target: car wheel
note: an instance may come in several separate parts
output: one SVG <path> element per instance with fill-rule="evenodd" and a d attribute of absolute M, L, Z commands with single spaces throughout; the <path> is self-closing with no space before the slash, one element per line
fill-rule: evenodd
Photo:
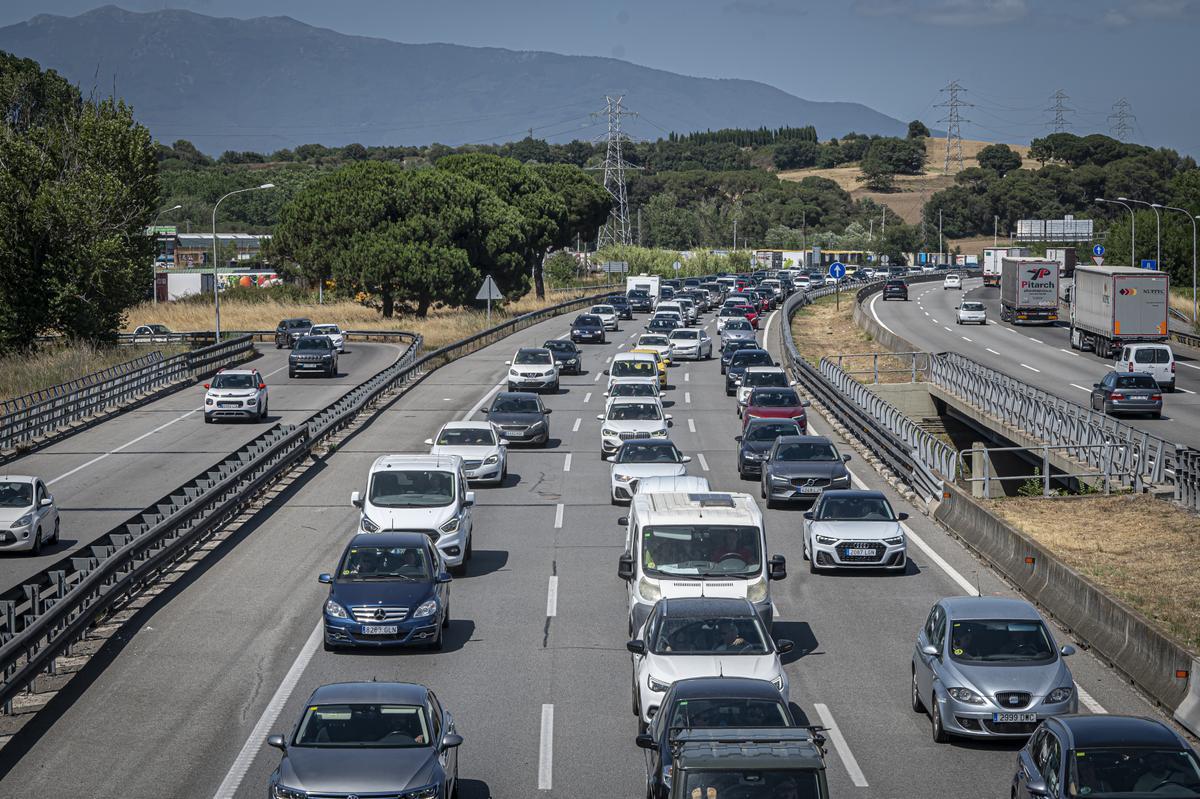
<path fill-rule="evenodd" d="M 294 379 L 296 376 L 296 372 L 292 370 L 289 369 L 288 374 L 289 379 Z"/>
<path fill-rule="evenodd" d="M 323 639 L 323 651 L 328 652 L 336 652 L 338 648 L 330 643 L 327 639 Z"/>
<path fill-rule="evenodd" d="M 52 540 L 53 544 L 58 544 L 60 540 L 60 525 L 61 521 L 60 519 L 56 519 Z"/>
<path fill-rule="evenodd" d="M 1114 414 L 1111 406 L 1107 401 L 1103 405 L 1103 413 L 1110 416 Z"/>
<path fill-rule="evenodd" d="M 632 684 L 632 713 L 636 716 L 640 716 L 640 712 L 638 690 L 636 679 L 636 673 L 635 673 Z"/>
<path fill-rule="evenodd" d="M 942 744 L 949 742 L 949 736 L 945 731 L 943 727 L 940 710 L 936 701 L 936 696 L 933 696 L 930 703 L 931 707 L 931 728 L 932 740 L 936 743 Z"/>
<path fill-rule="evenodd" d="M 209 424 L 213 423 L 213 419 L 208 413 L 204 414 L 204 423 Z"/>
<path fill-rule="evenodd" d="M 911 690 L 911 706 L 913 711 L 919 713 L 924 713 L 925 709 L 924 704 L 920 697 L 919 692 L 918 684 L 915 672 L 915 668 L 912 669 Z"/>
<path fill-rule="evenodd" d="M 428 647 L 433 651 L 442 651 L 444 648 L 444 639 L 443 628 L 439 626 L 435 637 Z"/>
<path fill-rule="evenodd" d="M 35 528 L 34 539 L 31 547 L 28 554 L 32 557 L 38 557 L 41 553 L 43 544 L 40 527 Z"/>
<path fill-rule="evenodd" d="M 513 384 L 509 383 L 508 383 L 507 387 L 507 391 L 511 393 L 515 391 L 515 388 Z"/>
<path fill-rule="evenodd" d="M 441 626 L 444 630 L 450 626 L 450 612 L 448 607 L 442 621 Z"/>
<path fill-rule="evenodd" d="M 1157 420 L 1162 418 L 1162 414 L 1161 411 L 1156 411 L 1151 414 L 1151 418 Z"/>

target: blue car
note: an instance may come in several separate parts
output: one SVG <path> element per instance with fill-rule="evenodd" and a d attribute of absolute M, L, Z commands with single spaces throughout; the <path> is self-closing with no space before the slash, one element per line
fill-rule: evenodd
<path fill-rule="evenodd" d="M 449 624 L 449 585 L 451 579 L 428 533 L 419 531 L 390 532 L 357 534 L 347 546 L 334 574 L 321 574 L 318 581 L 331 587 L 323 608 L 325 651 L 354 646 L 376 647 L 410 645 L 423 645 L 437 650 L 442 648 L 444 630 Z"/>

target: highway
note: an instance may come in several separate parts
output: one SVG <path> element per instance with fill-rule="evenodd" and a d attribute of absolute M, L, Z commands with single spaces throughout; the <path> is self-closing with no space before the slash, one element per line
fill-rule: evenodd
<path fill-rule="evenodd" d="M 262 797 L 279 753 L 265 746 L 265 734 L 290 730 L 311 691 L 324 682 L 373 679 L 424 682 L 437 692 L 466 740 L 460 751 L 461 797 L 643 796 L 643 752 L 635 747 L 624 584 L 615 574 L 624 536 L 608 496 L 608 465 L 598 457 L 604 362 L 640 332 L 644 317 L 623 324 L 607 345 L 585 346 L 585 375 L 564 378 L 561 392 L 545 399 L 553 411 L 548 449 L 511 448 L 507 485 L 476 490 L 474 560 L 451 586 L 452 621 L 445 651 L 326 653 L 320 648 L 320 609 L 327 591 L 316 575 L 331 568 L 357 523 L 348 495 L 363 486 L 370 462 L 381 453 L 425 451 L 422 441 L 446 421 L 474 416 L 502 381 L 513 349 L 565 334 L 569 318 L 548 320 L 437 370 L 348 439 L 134 619 L 49 707 L 0 751 L 0 796 L 177 797 Z M 906 504 L 857 457 L 849 464 L 861 485 L 886 490 L 898 510 L 910 512 L 910 567 L 905 575 L 844 574 L 811 576 L 800 554 L 801 508 L 766 511 L 768 553 L 787 556 L 790 576 L 772 587 L 776 610 L 775 637 L 795 640 L 797 649 L 784 658 L 797 711 L 812 722 L 835 727 L 828 765 L 832 795 L 870 798 L 929 796 L 1007 797 L 1018 744 L 932 743 L 928 719 L 909 708 L 909 664 L 916 632 L 938 597 L 975 592 L 1012 595 L 1005 585 L 928 519 Z M 740 431 L 732 398 L 725 397 L 717 361 L 671 367 L 672 439 L 694 459 L 688 468 L 720 490 L 744 490 L 758 498 L 758 485 L 736 477 L 734 436 Z M 1114 673 L 1083 651 L 1069 661 L 1090 710 L 1148 714 L 1155 712 Z M 776 312 L 762 335 L 774 340 L 781 320 Z M 217 453 L 216 443 L 190 440 L 188 446 Z"/>
<path fill-rule="evenodd" d="M 1071 351 L 1067 324 L 1014 326 L 1000 321 L 999 289 L 982 287 L 981 278 L 965 279 L 963 291 L 945 290 L 940 282 L 911 284 L 908 302 L 883 300 L 878 293 L 866 301 L 866 309 L 882 326 L 913 343 L 919 350 L 936 352 L 953 351 L 1071 401 L 1088 406 L 1091 387 L 1111 369 L 1111 361 L 1100 360 L 1094 353 Z M 1195 447 L 1200 446 L 1200 352 L 1172 342 L 1177 361 L 1177 392 L 1164 395 L 1164 413 L 1160 421 L 1138 416 L 1121 417 L 1123 421 L 1165 439 Z M 988 325 L 956 325 L 955 307 L 963 298 L 983 301 L 988 309 Z"/>

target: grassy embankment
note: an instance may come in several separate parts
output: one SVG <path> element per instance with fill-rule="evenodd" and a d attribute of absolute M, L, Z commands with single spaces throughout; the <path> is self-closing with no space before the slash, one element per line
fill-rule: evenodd
<path fill-rule="evenodd" d="M 852 314 L 856 291 L 847 291 L 842 295 L 839 310 L 834 296 L 821 298 L 797 312 L 792 321 L 792 335 L 802 356 L 815 366 L 822 358 L 837 355 L 852 356 L 843 358 L 843 368 L 862 382 L 873 382 L 874 358 L 862 356 L 886 351 L 881 345 L 853 322 Z M 879 381 L 886 383 L 906 383 L 911 381 L 911 364 L 908 359 L 894 356 L 878 357 Z"/>
<path fill-rule="evenodd" d="M 136 358 L 160 349 L 165 357 L 185 351 L 186 345 L 164 344 L 96 349 L 88 344 L 46 344 L 31 354 L 14 354 L 0 358 L 0 399 L 8 399 L 53 386 Z"/>

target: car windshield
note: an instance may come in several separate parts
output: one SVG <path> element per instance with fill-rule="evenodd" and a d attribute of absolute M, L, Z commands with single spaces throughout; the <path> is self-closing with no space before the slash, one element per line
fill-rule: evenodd
<path fill-rule="evenodd" d="M 853 495 L 825 496 L 820 503 L 820 507 L 815 516 L 818 521 L 896 521 L 896 517 L 888 501 L 883 497 Z"/>
<path fill-rule="evenodd" d="M 670 341 L 666 336 L 658 335 L 643 335 L 638 340 L 637 347 L 645 347 L 668 346 Z"/>
<path fill-rule="evenodd" d="M 590 313 L 595 314 L 614 314 L 614 307 L 607 305 L 597 305 L 590 308 Z"/>
<path fill-rule="evenodd" d="M 618 383 L 613 385 L 609 393 L 611 397 L 651 397 L 658 396 L 656 389 L 656 385 L 651 383 Z"/>
<path fill-rule="evenodd" d="M 781 444 L 776 451 L 776 460 L 790 462 L 830 462 L 840 460 L 839 454 L 832 444 L 821 442 L 798 442 Z"/>
<path fill-rule="evenodd" d="M 0 481 L 0 508 L 24 508 L 33 504 L 33 484 L 28 482 L 8 481 Z"/>
<path fill-rule="evenodd" d="M 355 581 L 401 579 L 427 579 L 431 578 L 429 561 L 424 547 L 412 546 L 385 547 L 381 546 L 355 546 L 347 551 L 338 569 L 338 581 Z"/>
<path fill-rule="evenodd" d="M 760 386 L 785 387 L 789 384 L 786 374 L 781 371 L 777 372 L 759 372 L 747 373 L 743 379 L 743 386 Z"/>
<path fill-rule="evenodd" d="M 1155 363 L 1166 364 L 1171 362 L 1171 351 L 1165 348 L 1140 348 L 1135 350 L 1133 359 L 1135 363 Z"/>
<path fill-rule="evenodd" d="M 657 368 L 656 364 L 649 360 L 619 360 L 613 362 L 610 371 L 611 377 L 638 377 L 655 376 Z"/>
<path fill-rule="evenodd" d="M 541 409 L 536 397 L 506 396 L 499 396 L 493 404 L 489 412 L 533 414 L 540 413 Z"/>
<path fill-rule="evenodd" d="M 308 706 L 291 744 L 300 747 L 329 748 L 409 748 L 431 746 L 426 717 L 421 706 L 389 704 L 321 704 Z"/>
<path fill-rule="evenodd" d="M 495 446 L 495 434 L 491 428 L 480 428 L 444 428 L 436 440 L 436 444 L 440 446 Z"/>
<path fill-rule="evenodd" d="M 965 311 L 981 311 L 985 310 L 983 303 L 977 302 L 963 302 L 961 308 Z"/>
<path fill-rule="evenodd" d="M 622 463 L 682 463 L 682 454 L 670 441 L 630 441 L 622 444 L 618 453 L 617 462 Z"/>
<path fill-rule="evenodd" d="M 761 366 L 768 366 L 773 365 L 771 355 L 764 350 L 755 350 L 738 352 L 733 357 L 730 365 L 734 368 L 740 367 Z"/>
<path fill-rule="evenodd" d="M 549 365 L 553 363 L 553 359 L 552 354 L 544 350 L 532 349 L 526 350 L 519 350 L 516 354 L 513 361 L 514 365 Z"/>
<path fill-rule="evenodd" d="M 891 288 L 906 287 L 906 283 L 903 281 L 891 280 L 886 283 L 886 288 Z"/>
<path fill-rule="evenodd" d="M 439 470 L 382 470 L 372 475 L 368 499 L 372 505 L 391 508 L 438 507 L 451 504 L 455 496 L 454 476 L 451 472 Z"/>
<path fill-rule="evenodd" d="M 754 577 L 761 572 L 761 547 L 762 531 L 759 527 L 724 525 L 672 525 L 645 527 L 642 532 L 642 566 L 646 573 L 662 576 L 679 575 Z"/>
<path fill-rule="evenodd" d="M 749 404 L 758 407 L 797 407 L 800 403 L 799 397 L 794 390 L 788 389 L 758 389 L 750 393 Z"/>
<path fill-rule="evenodd" d="M 1116 384 L 1116 388 L 1131 389 L 1157 389 L 1158 385 L 1155 379 L 1148 375 L 1123 375 L 1117 377 Z"/>
<path fill-rule="evenodd" d="M 818 799 L 823 796 L 816 770 L 767 770 L 761 769 L 745 770 L 728 768 L 712 771 L 686 770 L 686 780 L 679 795 L 686 797 L 736 797 L 740 799 Z"/>
<path fill-rule="evenodd" d="M 648 326 L 650 329 L 663 330 L 673 330 L 676 326 L 677 322 L 675 319 L 659 318 L 651 320 Z"/>
<path fill-rule="evenodd" d="M 687 340 L 694 341 L 699 339 L 699 331 L 691 330 L 680 330 L 671 334 L 671 338 L 677 340 Z"/>
<path fill-rule="evenodd" d="M 669 729 L 748 727 L 757 728 L 792 726 L 787 711 L 780 701 L 763 699 L 739 698 L 706 698 L 683 699 L 675 703 L 668 718 Z"/>
<path fill-rule="evenodd" d="M 287 327 L 292 328 L 308 328 L 312 326 L 310 320 L 302 319 L 290 320 L 287 323 Z"/>
<path fill-rule="evenodd" d="M 165 334 L 171 332 L 167 326 L 160 324 L 152 324 L 147 326 L 153 333 L 160 334 Z"/>
<path fill-rule="evenodd" d="M 1069 760 L 1069 769 L 1067 797 L 1108 797 L 1139 796 L 1200 797 L 1200 768 L 1194 755 L 1183 750 L 1130 747 L 1114 747 L 1093 749 L 1077 749 Z"/>
<path fill-rule="evenodd" d="M 580 327 L 593 327 L 601 325 L 602 323 L 599 317 L 591 315 L 581 315 L 575 319 L 574 325 Z"/>
<path fill-rule="evenodd" d="M 331 324 L 314 325 L 311 329 L 311 332 L 315 334 L 320 334 L 324 335 L 335 334 L 340 332 L 337 325 Z"/>
<path fill-rule="evenodd" d="M 328 339 L 323 336 L 315 336 L 302 338 L 297 342 L 296 350 L 320 350 L 329 349 L 331 345 Z"/>
<path fill-rule="evenodd" d="M 762 655 L 770 651 L 759 620 L 755 616 L 724 618 L 685 617 L 675 618 L 668 616 L 660 621 L 654 638 L 650 643 L 650 650 L 657 654 L 685 655 L 690 654 L 739 654 Z"/>
<path fill-rule="evenodd" d="M 1055 658 L 1055 653 L 1044 625 L 1038 620 L 962 620 L 952 622 L 950 637 L 950 653 L 954 660 L 966 662 L 1010 663 L 1027 662 L 1049 662 Z"/>
<path fill-rule="evenodd" d="M 572 343 L 564 340 L 550 340 L 544 343 L 544 348 L 560 354 L 573 354 L 577 351 Z"/>
<path fill-rule="evenodd" d="M 252 374 L 242 373 L 233 373 L 229 374 L 219 374 L 214 377 L 210 385 L 216 389 L 251 389 L 257 387 L 256 376 Z"/>
<path fill-rule="evenodd" d="M 629 291 L 627 295 L 629 299 L 640 299 L 649 297 L 649 291 L 642 289 L 635 289 Z"/>
<path fill-rule="evenodd" d="M 785 422 L 754 424 L 750 425 L 744 435 L 743 440 L 757 442 L 772 441 L 781 436 L 802 434 L 797 424 L 790 420 Z"/>
<path fill-rule="evenodd" d="M 658 403 L 615 403 L 609 408 L 608 421 L 655 420 L 660 420 L 662 416 Z"/>

